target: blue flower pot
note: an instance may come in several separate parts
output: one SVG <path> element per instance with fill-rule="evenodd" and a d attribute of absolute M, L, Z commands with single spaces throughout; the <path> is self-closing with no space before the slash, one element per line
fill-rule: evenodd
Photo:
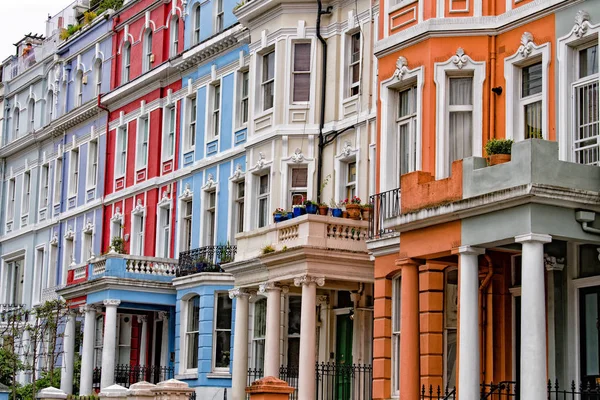
<path fill-rule="evenodd" d="M 293 210 L 293 215 L 294 217 L 298 217 L 302 215 L 306 214 L 306 208 L 302 207 L 294 207 Z"/>
<path fill-rule="evenodd" d="M 310 204 L 306 205 L 306 212 L 309 214 L 317 214 L 318 212 L 318 206 L 315 204 Z"/>
<path fill-rule="evenodd" d="M 284 221 L 284 215 L 282 214 L 273 214 L 275 224 L 276 223 L 278 223 Z"/>
<path fill-rule="evenodd" d="M 342 218 L 342 209 L 338 208 L 332 208 L 331 210 L 333 218 L 334 217 Z"/>
<path fill-rule="evenodd" d="M 294 216 L 293 212 L 288 212 L 287 215 L 287 220 L 290 220 L 294 218 Z"/>

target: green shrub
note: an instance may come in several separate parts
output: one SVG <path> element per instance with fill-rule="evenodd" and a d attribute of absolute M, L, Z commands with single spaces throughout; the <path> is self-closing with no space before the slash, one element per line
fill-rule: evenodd
<path fill-rule="evenodd" d="M 511 149 L 513 141 L 509 139 L 491 139 L 486 143 L 485 148 L 487 155 L 490 156 L 496 154 L 511 154 Z"/>

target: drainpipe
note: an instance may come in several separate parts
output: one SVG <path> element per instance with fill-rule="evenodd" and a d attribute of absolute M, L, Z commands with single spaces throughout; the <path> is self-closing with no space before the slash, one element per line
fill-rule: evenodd
<path fill-rule="evenodd" d="M 495 138 L 495 115 L 496 95 L 491 88 L 494 88 L 496 77 L 496 36 L 492 34 L 491 38 L 490 59 L 490 81 L 489 86 L 490 90 L 488 96 L 489 94 L 489 119 L 488 140 Z"/>
<path fill-rule="evenodd" d="M 98 108 L 106 112 L 106 131 L 105 135 L 107 145 L 104 152 L 106 156 L 105 159 L 105 164 L 106 166 L 106 161 L 110 152 L 108 144 L 109 126 L 109 122 L 110 110 L 105 106 L 101 102 L 102 93 L 98 95 L 97 104 Z M 104 193 L 106 189 L 106 181 L 103 184 L 103 191 L 101 200 L 102 210 L 103 215 L 104 213 L 104 205 L 105 197 Z M 100 251 L 102 251 L 102 237 L 100 243 Z M 110 249 L 110 243 L 109 245 L 109 251 Z"/>
<path fill-rule="evenodd" d="M 480 328 L 481 358 L 480 362 L 481 368 L 481 377 L 480 381 L 485 382 L 486 381 L 486 343 L 487 313 L 487 297 L 486 295 L 493 276 L 493 266 L 491 258 L 488 254 L 483 254 L 484 257 L 488 265 L 488 271 L 484 279 L 479 288 L 480 319 Z"/>
<path fill-rule="evenodd" d="M 322 15 L 327 15 L 331 14 L 332 6 L 328 6 L 326 10 L 323 10 L 322 0 L 317 0 L 318 10 L 316 24 L 316 36 L 321 43 L 322 55 L 321 75 L 320 112 L 319 132 L 318 153 L 317 180 L 317 201 L 321 203 L 321 194 L 322 172 L 323 165 L 322 156 L 325 142 L 323 132 L 325 116 L 326 83 L 327 63 L 327 43 L 321 34 L 321 19 Z"/>
<path fill-rule="evenodd" d="M 595 212 L 591 211 L 577 211 L 575 217 L 577 221 L 581 224 L 582 228 L 585 232 L 593 234 L 600 235 L 600 229 L 595 228 L 591 226 L 595 220 Z"/>

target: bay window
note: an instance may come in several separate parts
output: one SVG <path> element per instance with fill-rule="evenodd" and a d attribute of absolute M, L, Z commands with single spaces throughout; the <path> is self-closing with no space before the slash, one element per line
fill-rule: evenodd
<path fill-rule="evenodd" d="M 198 368 L 198 356 L 199 334 L 199 323 L 200 301 L 200 297 L 197 295 L 187 301 L 187 319 L 185 341 L 186 353 L 186 369 L 194 369 Z"/>
<path fill-rule="evenodd" d="M 269 173 L 258 176 L 258 191 L 257 189 L 258 197 L 258 228 L 264 227 L 268 224 L 269 210 L 269 193 L 270 189 L 269 178 Z"/>
<path fill-rule="evenodd" d="M 275 51 L 270 51 L 270 52 L 262 56 L 262 76 L 261 81 L 262 103 L 262 110 L 265 111 L 273 108 L 274 102 L 274 95 L 275 73 Z"/>
<path fill-rule="evenodd" d="M 294 52 L 292 70 L 292 86 L 293 84 L 292 99 L 293 102 L 308 102 L 310 99 L 310 88 L 311 66 L 311 43 L 294 43 Z"/>
<path fill-rule="evenodd" d="M 213 367 L 215 371 L 222 370 L 229 372 L 231 344 L 232 308 L 232 301 L 230 298 L 228 293 L 217 293 L 216 298 L 213 339 L 214 340 L 213 353 Z"/>

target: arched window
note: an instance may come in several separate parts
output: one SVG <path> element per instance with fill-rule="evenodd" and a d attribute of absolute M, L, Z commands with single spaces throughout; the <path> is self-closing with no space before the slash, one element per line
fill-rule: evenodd
<path fill-rule="evenodd" d="M 198 368 L 199 322 L 199 313 L 200 297 L 197 295 L 187 300 L 186 304 L 187 312 L 186 334 L 185 341 L 185 345 L 186 369 L 194 369 Z"/>
<path fill-rule="evenodd" d="M 129 81 L 130 77 L 131 52 L 131 42 L 125 42 L 123 46 L 122 53 L 122 69 L 123 67 L 122 75 L 122 79 L 121 84 L 127 83 Z"/>
<path fill-rule="evenodd" d="M 13 116 L 13 139 L 15 139 L 19 137 L 20 122 L 20 111 L 18 107 L 14 109 Z"/>
<path fill-rule="evenodd" d="M 143 72 L 146 72 L 150 70 L 153 59 L 152 50 L 152 30 L 148 29 L 145 34 L 144 41 L 144 53 L 143 68 Z"/>
<path fill-rule="evenodd" d="M 196 4 L 194 8 L 192 13 L 193 19 L 193 28 L 192 45 L 198 44 L 200 41 L 200 5 Z"/>
<path fill-rule="evenodd" d="M 75 106 L 78 107 L 82 105 L 83 101 L 83 72 L 82 70 L 78 70 L 76 74 L 75 83 Z"/>
<path fill-rule="evenodd" d="M 28 132 L 33 132 L 35 128 L 35 101 L 34 99 L 30 99 L 28 107 Z"/>
<path fill-rule="evenodd" d="M 170 57 L 174 57 L 178 54 L 179 40 L 179 19 L 176 15 L 172 19 L 170 29 L 171 38 Z"/>
<path fill-rule="evenodd" d="M 103 64 L 101 59 L 97 59 L 94 65 L 95 90 L 95 94 L 96 96 L 100 95 L 102 88 L 102 68 Z"/>

